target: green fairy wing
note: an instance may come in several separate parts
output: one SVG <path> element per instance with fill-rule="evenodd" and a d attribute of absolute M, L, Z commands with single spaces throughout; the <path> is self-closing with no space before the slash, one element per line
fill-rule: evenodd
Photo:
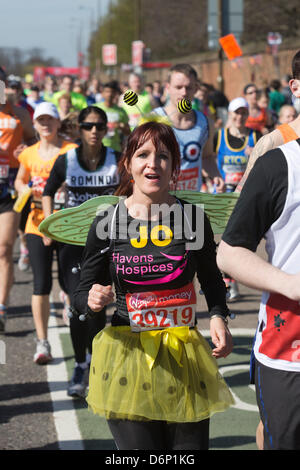
<path fill-rule="evenodd" d="M 58 211 L 48 217 L 40 224 L 39 229 L 44 235 L 52 239 L 69 244 L 84 246 L 90 226 L 98 213 L 105 210 L 108 206 L 115 205 L 119 202 L 120 197 L 116 196 L 98 196 L 87 201 L 79 206 Z M 186 202 L 203 205 L 206 213 L 209 218 L 214 234 L 222 234 L 226 226 L 229 217 L 236 203 L 239 194 L 235 193 L 210 194 L 193 191 L 173 191 L 172 194 Z"/>
<path fill-rule="evenodd" d="M 172 191 L 170 192 L 178 198 L 193 204 L 204 205 L 204 210 L 210 221 L 214 234 L 222 234 L 224 231 L 230 216 L 239 196 L 239 193 L 226 193 L 214 194 L 192 191 L 179 190 L 181 191 Z"/>
<path fill-rule="evenodd" d="M 88 232 L 93 221 L 98 213 L 110 206 L 118 203 L 120 199 L 118 196 L 97 196 L 99 197 L 92 198 L 78 206 L 57 211 L 45 219 L 39 226 L 39 231 L 48 237 L 57 241 L 80 246 L 85 245 Z"/>

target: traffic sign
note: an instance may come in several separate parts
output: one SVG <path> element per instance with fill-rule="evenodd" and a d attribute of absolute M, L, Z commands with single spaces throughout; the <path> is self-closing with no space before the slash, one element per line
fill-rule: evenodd
<path fill-rule="evenodd" d="M 269 32 L 268 35 L 267 40 L 269 45 L 280 45 L 282 42 L 282 37 L 280 33 L 276 32 Z"/>

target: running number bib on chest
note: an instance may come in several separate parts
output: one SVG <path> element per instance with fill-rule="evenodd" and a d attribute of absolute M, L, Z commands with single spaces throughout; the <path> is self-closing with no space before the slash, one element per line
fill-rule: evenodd
<path fill-rule="evenodd" d="M 193 283 L 190 283 L 183 287 L 178 289 L 158 291 L 134 293 L 130 293 L 126 294 L 126 302 L 132 331 L 136 332 L 157 329 L 161 329 L 171 327 L 184 326 L 195 327 L 196 296 Z"/>
<path fill-rule="evenodd" d="M 198 187 L 199 175 L 199 169 L 197 166 L 196 168 L 184 169 L 181 170 L 178 179 L 175 186 L 170 189 L 185 190 L 190 190 L 197 191 Z"/>

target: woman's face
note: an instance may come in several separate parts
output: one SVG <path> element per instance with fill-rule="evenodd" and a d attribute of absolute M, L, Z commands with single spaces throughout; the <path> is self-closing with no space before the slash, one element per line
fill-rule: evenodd
<path fill-rule="evenodd" d="M 172 156 L 168 149 L 163 144 L 159 150 L 156 149 L 152 141 L 153 140 L 148 140 L 135 151 L 132 157 L 127 171 L 131 174 L 134 181 L 133 190 L 151 197 L 168 192 L 169 188 L 169 184 L 172 178 Z"/>
<path fill-rule="evenodd" d="M 230 113 L 230 116 L 231 122 L 236 128 L 241 129 L 245 127 L 245 124 L 248 117 L 248 109 L 243 107 L 242 107 L 240 108 L 239 108 L 235 111 Z"/>
<path fill-rule="evenodd" d="M 42 115 L 35 119 L 34 124 L 36 130 L 41 138 L 50 139 L 56 136 L 58 131 L 60 127 L 60 122 L 59 120 L 48 115 Z"/>
<path fill-rule="evenodd" d="M 102 119 L 98 114 L 92 112 L 92 113 L 88 114 L 84 120 L 84 121 L 80 123 L 80 135 L 83 142 L 90 147 L 94 147 L 101 146 L 102 141 L 107 131 L 106 125 Z"/>

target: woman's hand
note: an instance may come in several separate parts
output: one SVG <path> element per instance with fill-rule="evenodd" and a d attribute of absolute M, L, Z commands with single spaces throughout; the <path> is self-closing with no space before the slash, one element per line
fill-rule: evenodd
<path fill-rule="evenodd" d="M 42 238 L 44 246 L 50 246 L 52 244 L 53 240 L 51 238 L 44 236 L 42 237 L 44 238 Z"/>
<path fill-rule="evenodd" d="M 220 177 L 219 176 L 215 176 L 213 179 L 213 182 L 215 186 L 216 190 L 217 193 L 221 193 L 225 192 L 225 184 L 224 180 Z"/>
<path fill-rule="evenodd" d="M 216 358 L 224 357 L 228 356 L 231 352 L 233 348 L 233 343 L 231 334 L 226 324 L 223 319 L 218 317 L 215 317 L 210 320 L 210 332 L 212 341 L 215 346 L 211 354 Z"/>
<path fill-rule="evenodd" d="M 111 285 L 107 286 L 105 286 L 98 284 L 94 284 L 90 290 L 89 292 L 88 299 L 88 305 L 91 310 L 95 312 L 98 312 L 103 309 L 103 308 L 114 300 L 114 296 Z"/>

